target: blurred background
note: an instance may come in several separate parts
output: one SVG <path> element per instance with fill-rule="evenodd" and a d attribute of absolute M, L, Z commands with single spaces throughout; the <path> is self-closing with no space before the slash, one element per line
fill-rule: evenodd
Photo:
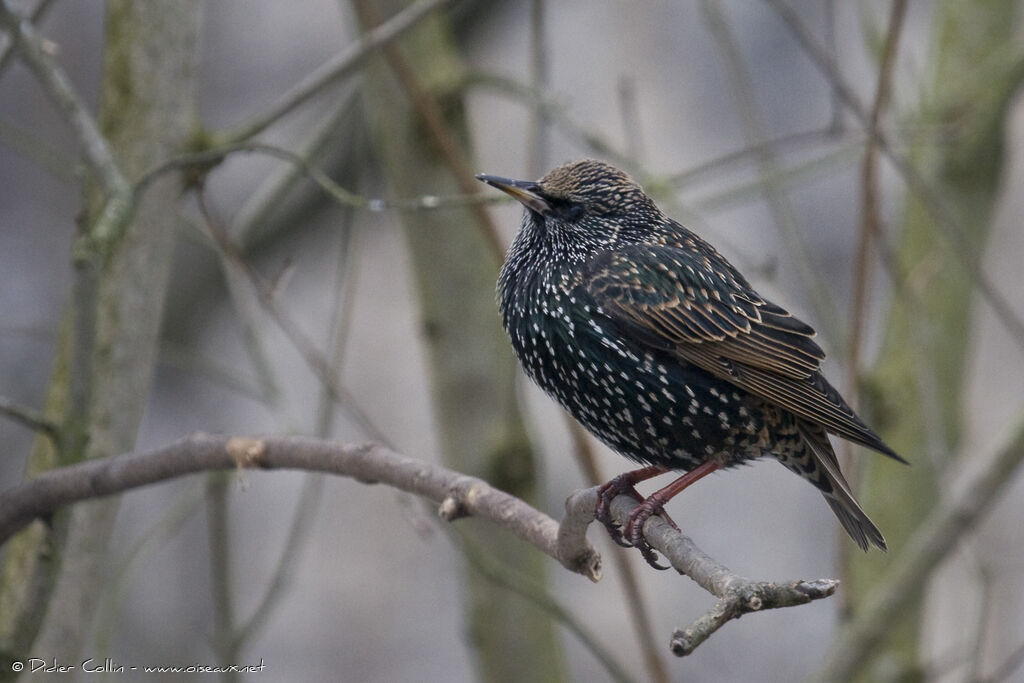
<path fill-rule="evenodd" d="M 104 197 L 72 131 L 6 33 L 0 33 L 0 398 L 0 485 L 76 459 L 152 449 L 196 431 L 232 434 L 295 433 L 353 442 L 379 439 L 404 454 L 482 477 L 559 519 L 569 492 L 630 468 L 630 463 L 572 429 L 557 406 L 522 377 L 503 336 L 492 294 L 501 252 L 519 225 L 522 209 L 471 180 L 475 172 L 534 179 L 564 160 L 598 156 L 630 171 L 667 212 L 715 244 L 765 294 L 813 325 L 829 357 L 824 372 L 913 466 L 905 468 L 861 449 L 842 451 L 863 505 L 888 538 L 890 552 L 859 555 L 815 490 L 771 461 L 715 475 L 670 503 L 671 515 L 702 549 L 741 575 L 768 580 L 835 577 L 844 581 L 835 598 L 731 622 L 686 659 L 668 653 L 669 635 L 713 606 L 713 598 L 675 572 L 654 572 L 595 528 L 589 534 L 605 556 L 605 579 L 594 585 L 502 531 L 470 519 L 443 526 L 428 505 L 390 488 L 295 472 L 195 476 L 141 489 L 32 529 L 0 550 L 0 647 L 9 658 L 110 658 L 125 665 L 266 664 L 266 672 L 241 677 L 357 681 L 573 680 L 792 681 L 812 675 L 931 514 L 962 488 L 963 476 L 1012 444 L 1024 408 L 1023 317 L 1024 113 L 1018 93 L 1024 58 L 1020 1 L 848 2 L 801 0 L 424 2 L 228 0 L 127 3 L 5 2 L 17 14 L 34 13 L 45 46 L 110 141 L 129 184 L 188 151 L 213 151 L 201 177 L 167 169 L 151 184 L 112 264 L 98 268 L 96 357 L 83 372 L 69 351 L 85 281 L 72 263 L 78 232 L 96 221 Z M 862 680 L 1024 681 L 1024 553 L 1019 524 L 1024 488 L 1009 466 L 982 522 L 951 538 L 879 645 L 863 655 Z M 308 76 L 383 21 L 435 5 L 411 28 L 306 99 L 290 99 Z M 29 413 L 68 430 L 74 372 L 87 373 L 94 399 L 80 410 L 89 445 L 54 450 L 26 424 Z M 350 194 L 330 194 L 313 167 Z"/>

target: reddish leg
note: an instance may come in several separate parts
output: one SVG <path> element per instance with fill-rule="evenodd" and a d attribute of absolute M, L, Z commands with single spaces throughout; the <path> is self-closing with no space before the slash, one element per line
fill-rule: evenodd
<path fill-rule="evenodd" d="M 649 563 L 659 568 L 665 568 L 652 563 L 652 557 L 657 558 L 642 537 L 643 526 L 647 519 L 653 515 L 660 514 L 664 517 L 663 507 L 670 499 L 695 482 L 707 475 L 719 469 L 719 464 L 712 461 L 706 461 L 648 497 L 630 513 L 630 518 L 625 527 L 624 531 L 625 538 L 633 545 L 641 549 Z"/>
<path fill-rule="evenodd" d="M 649 466 L 618 475 L 598 489 L 598 501 L 595 513 L 596 519 L 605 525 L 612 539 L 621 546 L 630 547 L 629 543 L 625 541 L 617 525 L 611 517 L 610 506 L 613 499 L 620 494 L 629 495 L 638 501 L 644 501 L 643 496 L 636 490 L 635 484 L 668 472 L 668 469 L 657 466 Z"/>

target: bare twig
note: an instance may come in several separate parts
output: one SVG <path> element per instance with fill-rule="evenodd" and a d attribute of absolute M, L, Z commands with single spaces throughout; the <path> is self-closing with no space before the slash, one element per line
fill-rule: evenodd
<path fill-rule="evenodd" d="M 867 300 L 871 279 L 871 241 L 877 238 L 881 242 L 882 231 L 879 205 L 877 132 L 881 125 L 882 117 L 889 103 L 894 67 L 906 11 L 906 0 L 893 0 L 888 29 L 878 70 L 878 79 L 869 122 L 868 137 L 861 172 L 861 198 L 862 212 L 858 243 L 853 269 L 853 291 L 848 330 L 845 395 L 852 406 L 858 407 L 858 381 L 862 340 L 866 318 Z M 861 461 L 852 458 L 853 448 L 850 442 L 843 440 L 841 454 L 843 466 L 849 480 L 856 483 Z M 846 543 L 838 545 L 839 565 L 843 571 L 848 571 L 850 546 Z M 849 591 L 841 595 L 841 614 L 845 616 L 852 612 L 852 606 L 848 604 Z M 837 115 L 839 110 L 838 103 L 834 98 Z"/>
<path fill-rule="evenodd" d="M 238 142 L 218 146 L 202 151 L 180 155 L 163 162 L 146 172 L 136 184 L 136 193 L 141 194 L 156 180 L 167 173 L 216 164 L 232 154 L 239 153 L 264 154 L 287 162 L 293 165 L 335 202 L 342 206 L 373 212 L 394 211 L 412 211 L 457 208 L 486 204 L 511 202 L 516 200 L 502 194 L 458 194 L 441 196 L 431 195 L 392 200 L 365 197 L 349 190 L 334 181 L 320 168 L 304 156 L 283 148 L 259 142 Z"/>
<path fill-rule="evenodd" d="M 853 292 L 849 330 L 846 388 L 846 394 L 852 405 L 856 406 L 857 390 L 856 376 L 860 365 L 860 350 L 866 311 L 866 303 L 870 280 L 870 251 L 872 239 L 881 234 L 877 180 L 878 172 L 878 152 L 877 133 L 890 98 L 893 71 L 907 6 L 906 0 L 894 0 L 891 7 L 889 26 L 878 70 L 878 81 L 869 120 L 868 136 L 861 173 L 862 213 L 858 246 L 854 263 Z M 856 480 L 856 476 L 850 474 L 850 481 Z"/>
<path fill-rule="evenodd" d="M 550 79 L 549 49 L 546 33 L 546 0 L 533 0 L 530 4 L 530 85 L 536 92 L 543 92 L 547 90 Z M 526 136 L 528 156 L 527 168 L 530 175 L 538 178 L 547 170 L 550 147 L 550 116 L 537 100 L 531 108 L 528 131 Z"/>
<path fill-rule="evenodd" d="M 290 314 L 278 304 L 273 288 L 246 260 L 241 250 L 222 225 L 213 216 L 206 205 L 204 194 L 200 192 L 197 196 L 199 200 L 199 206 L 212 236 L 226 262 L 249 281 L 259 302 L 291 342 L 333 400 L 345 408 L 364 430 L 373 438 L 386 443 L 386 438 L 338 379 L 328 359 L 311 339 L 294 320 Z"/>
<path fill-rule="evenodd" d="M 21 17 L 10 7 L 9 0 L 0 3 L 0 25 L 4 26 L 24 60 L 73 132 L 81 147 L 86 162 L 98 178 L 106 196 L 106 202 L 99 218 L 90 229 L 91 236 L 101 246 L 117 240 L 127 223 L 133 203 L 132 188 L 120 170 L 108 143 L 94 118 L 72 85 L 67 75 L 48 51 L 43 40 L 29 19 Z"/>
<path fill-rule="evenodd" d="M 60 431 L 58 426 L 46 418 L 42 412 L 20 405 L 0 395 L 0 414 L 22 425 L 45 435 L 55 444 L 59 442 Z"/>
<path fill-rule="evenodd" d="M 791 261 L 804 284 L 819 323 L 828 338 L 835 344 L 844 343 L 836 303 L 827 279 L 814 264 L 805 239 L 800 230 L 793 208 L 779 174 L 779 163 L 775 157 L 774 148 L 763 144 L 767 137 L 753 97 L 754 88 L 738 43 L 719 3 L 702 0 L 701 11 L 721 53 L 729 77 L 728 82 L 736 99 L 748 146 L 758 150 L 754 155 L 758 168 L 761 194 L 788 251 L 797 256 Z"/>
<path fill-rule="evenodd" d="M 38 22 L 53 3 L 53 0 L 40 0 L 32 11 L 28 15 L 28 20 L 34 24 Z M 14 47 L 13 40 L 6 45 L 0 48 L 0 73 L 1 75 L 10 62 L 10 58 L 14 53 Z"/>
<path fill-rule="evenodd" d="M 801 580 L 782 583 L 749 580 L 734 573 L 699 549 L 692 541 L 659 517 L 653 516 L 644 524 L 643 533 L 650 546 L 661 552 L 677 572 L 688 576 L 704 589 L 720 599 L 715 606 L 684 629 L 675 629 L 670 647 L 676 656 L 686 656 L 729 621 L 751 612 L 803 604 L 832 595 L 839 583 L 833 579 Z M 597 488 L 575 491 L 566 503 L 568 519 L 593 518 L 597 499 Z M 622 525 L 628 521 L 630 512 L 640 503 L 629 496 L 620 495 L 611 504 L 612 517 Z"/>
<path fill-rule="evenodd" d="M 211 589 L 215 627 L 211 645 L 219 663 L 226 666 L 238 659 L 237 641 L 233 637 L 235 624 L 231 566 L 233 555 L 231 548 L 232 536 L 229 529 L 227 476 L 222 472 L 212 472 L 207 475 L 206 490 L 207 525 L 209 545 L 209 562 L 211 574 Z M 237 673 L 225 676 L 225 680 L 237 680 Z"/>
<path fill-rule="evenodd" d="M 975 248 L 968 244 L 964 236 L 968 231 L 948 208 L 947 203 L 931 186 L 906 155 L 899 151 L 881 127 L 871 130 L 869 112 L 863 107 L 851 86 L 846 82 L 834 60 L 818 43 L 798 14 L 783 0 L 763 0 L 773 9 L 791 31 L 805 52 L 826 77 L 831 88 L 864 129 L 871 133 L 880 151 L 884 153 L 902 177 L 908 188 L 922 200 L 922 205 L 932 218 L 952 247 L 951 252 L 996 314 L 998 319 L 1019 346 L 1024 347 L 1024 321 L 1016 313 L 1006 297 L 981 268 L 983 262 Z"/>
<path fill-rule="evenodd" d="M 471 566 L 492 582 L 521 596 L 550 615 L 578 638 L 582 644 L 602 665 L 611 678 L 619 683 L 628 683 L 634 680 L 627 672 L 626 668 L 617 661 L 610 649 L 602 646 L 588 627 L 542 586 L 531 582 L 528 577 L 516 573 L 488 556 L 467 537 L 463 534 L 457 534 L 453 528 L 451 536 L 457 540 L 459 548 Z"/>
<path fill-rule="evenodd" d="M 382 50 L 385 58 L 396 79 L 405 93 L 417 115 L 423 122 L 427 136 L 432 142 L 462 192 L 469 195 L 476 194 L 481 187 L 457 136 L 449 125 L 446 117 L 435 96 L 425 88 L 412 65 L 393 44 L 384 44 Z M 496 225 L 488 212 L 478 204 L 469 207 L 496 260 L 499 264 L 504 256 L 505 247 Z M 378 21 L 375 5 L 367 0 L 354 0 L 353 4 L 365 24 L 374 25 Z"/>
<path fill-rule="evenodd" d="M 354 73 L 374 51 L 388 44 L 414 27 L 433 12 L 452 2 L 452 0 L 418 0 L 368 33 L 313 71 L 282 95 L 264 112 L 224 136 L 225 141 L 235 142 L 247 139 L 259 133 L 319 93 L 326 87 Z"/>

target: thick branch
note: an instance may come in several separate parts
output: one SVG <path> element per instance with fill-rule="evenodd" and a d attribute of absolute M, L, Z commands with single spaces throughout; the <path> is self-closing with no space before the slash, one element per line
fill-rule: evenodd
<path fill-rule="evenodd" d="M 399 455 L 384 447 L 372 444 L 345 444 L 303 437 L 230 437 L 199 434 L 152 451 L 87 462 L 46 473 L 7 490 L 0 496 L 0 544 L 35 519 L 47 519 L 60 507 L 84 500 L 107 496 L 168 479 L 204 471 L 240 468 L 299 469 L 343 475 L 368 483 L 382 482 L 440 503 L 442 516 L 449 520 L 470 515 L 492 520 L 561 562 L 566 568 L 595 580 L 600 576 L 599 555 L 585 540 L 571 547 L 571 555 L 559 550 L 559 524 L 521 500 L 492 487 L 478 478 L 462 475 L 437 465 Z"/>

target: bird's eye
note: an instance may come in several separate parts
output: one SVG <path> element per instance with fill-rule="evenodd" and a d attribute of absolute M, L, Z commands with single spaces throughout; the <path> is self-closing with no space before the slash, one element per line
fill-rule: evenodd
<path fill-rule="evenodd" d="M 584 213 L 584 210 L 582 205 L 573 202 L 564 204 L 557 209 L 557 213 L 563 220 L 570 221 L 574 221 L 582 217 Z"/>

